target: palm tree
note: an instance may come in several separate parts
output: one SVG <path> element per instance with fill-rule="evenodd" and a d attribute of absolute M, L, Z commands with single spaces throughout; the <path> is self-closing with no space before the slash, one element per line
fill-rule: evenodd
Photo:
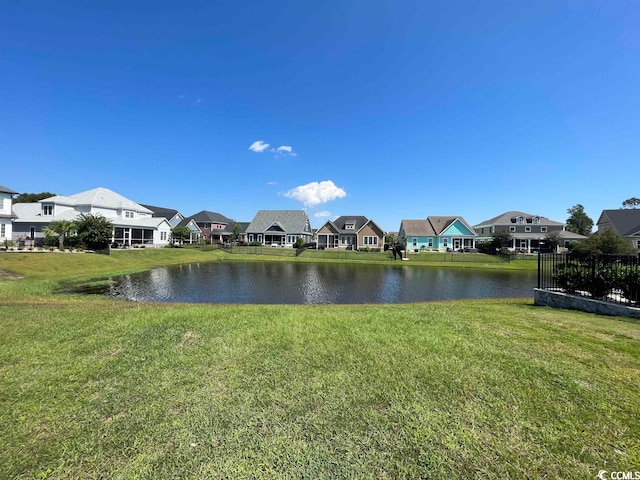
<path fill-rule="evenodd" d="M 59 220 L 57 221 L 52 221 L 49 226 L 44 229 L 46 235 L 52 235 L 56 234 L 59 238 L 59 248 L 61 251 L 64 247 L 64 242 L 66 238 L 70 236 L 72 232 L 77 228 L 75 222 L 67 220 Z"/>

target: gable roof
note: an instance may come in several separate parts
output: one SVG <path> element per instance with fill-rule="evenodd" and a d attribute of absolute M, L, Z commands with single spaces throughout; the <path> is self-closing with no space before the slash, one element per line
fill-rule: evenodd
<path fill-rule="evenodd" d="M 137 203 L 132 201 L 121 195 L 106 188 L 99 187 L 94 189 L 68 196 L 57 195 L 39 201 L 39 203 L 53 203 L 77 207 L 77 206 L 106 207 L 104 208 L 130 210 L 144 213 L 153 214 L 151 210 Z"/>
<path fill-rule="evenodd" d="M 309 219 L 306 213 L 302 210 L 261 210 L 256 213 L 254 218 L 247 228 L 245 232 L 258 233 L 262 233 L 267 231 L 274 225 L 280 226 L 285 233 L 301 233 L 306 232 L 311 234 Z"/>
<path fill-rule="evenodd" d="M 203 210 L 189 217 L 185 218 L 185 220 L 193 220 L 198 223 L 214 223 L 225 224 L 229 225 L 234 223 L 232 219 L 230 219 L 223 215 L 217 212 Z"/>
<path fill-rule="evenodd" d="M 80 213 L 74 210 L 67 210 L 54 217 L 43 217 L 42 212 L 42 204 L 35 202 L 32 203 L 18 203 L 13 205 L 12 208 L 18 220 L 22 223 L 26 222 L 35 223 L 49 223 L 53 220 L 62 220 L 75 221 Z"/>
<path fill-rule="evenodd" d="M 5 193 L 13 195 L 14 194 L 18 194 L 18 192 L 16 192 L 2 185 L 0 185 L 0 193 Z"/>
<path fill-rule="evenodd" d="M 616 233 L 621 236 L 632 236 L 640 232 L 640 209 L 618 209 L 614 210 L 604 210 L 598 220 L 597 225 L 609 222 Z"/>
<path fill-rule="evenodd" d="M 476 235 L 474 230 L 462 217 L 452 216 L 430 216 L 426 219 L 432 226 L 437 235 L 441 235 L 449 228 L 457 222 L 459 222 L 470 232 L 466 235 Z M 459 235 L 457 232 L 455 235 Z"/>
<path fill-rule="evenodd" d="M 540 219 L 539 224 L 546 225 L 557 225 L 562 226 L 564 223 L 551 220 L 541 215 L 535 215 L 519 211 L 509 211 L 480 223 L 475 226 L 477 228 L 482 226 L 495 225 L 512 225 L 516 223 L 515 219 L 522 216 L 526 223 L 532 223 L 530 220 L 537 216 Z"/>
<path fill-rule="evenodd" d="M 173 218 L 177 215 L 181 215 L 178 210 L 160 207 L 143 204 L 139 204 L 142 206 L 152 211 L 152 217 L 163 217 L 169 219 Z"/>
<path fill-rule="evenodd" d="M 405 236 L 436 236 L 436 233 L 433 228 L 429 221 L 425 220 L 401 220 L 401 231 L 404 231 Z"/>

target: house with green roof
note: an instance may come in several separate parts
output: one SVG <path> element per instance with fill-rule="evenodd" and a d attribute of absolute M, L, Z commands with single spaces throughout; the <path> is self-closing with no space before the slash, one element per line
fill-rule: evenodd
<path fill-rule="evenodd" d="M 293 247 L 299 238 L 305 243 L 311 242 L 313 233 L 311 227 L 309 218 L 304 210 L 259 210 L 247 227 L 245 233 L 247 242 L 252 243 L 256 242 L 268 246 L 272 246 Z"/>

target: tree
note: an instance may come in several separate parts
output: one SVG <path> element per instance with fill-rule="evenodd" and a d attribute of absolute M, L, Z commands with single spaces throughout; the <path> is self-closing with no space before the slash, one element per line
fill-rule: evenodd
<path fill-rule="evenodd" d="M 78 236 L 82 244 L 87 248 L 93 250 L 101 250 L 107 248 L 112 237 L 113 231 L 113 223 L 101 215 L 95 214 L 81 214 L 76 222 L 76 227 Z"/>
<path fill-rule="evenodd" d="M 553 252 L 557 252 L 557 247 L 562 243 L 562 238 L 559 232 L 554 231 L 546 233 L 544 240 L 547 246 L 549 251 Z"/>
<path fill-rule="evenodd" d="M 622 207 L 625 208 L 637 208 L 640 204 L 640 198 L 632 197 L 622 202 Z"/>
<path fill-rule="evenodd" d="M 241 231 L 241 225 L 236 222 L 234 222 L 233 227 L 233 232 L 231 236 L 231 241 L 235 243 L 236 242 L 237 242 L 240 237 Z"/>
<path fill-rule="evenodd" d="M 566 221 L 566 229 L 569 231 L 586 236 L 590 235 L 594 224 L 593 220 L 588 216 L 584 210 L 584 208 L 580 203 L 566 210 L 570 216 Z"/>
<path fill-rule="evenodd" d="M 588 239 L 580 242 L 576 242 L 571 245 L 571 252 L 581 256 L 596 255 L 615 255 L 636 254 L 637 250 L 633 248 L 630 244 L 623 239 L 612 230 L 608 230 L 603 233 L 594 234 L 590 235 Z"/>
<path fill-rule="evenodd" d="M 502 231 L 503 232 L 497 232 L 493 234 L 491 240 L 487 240 L 482 242 L 479 242 L 476 247 L 480 253 L 495 255 L 503 249 L 509 247 L 512 242 L 512 237 L 510 233 Z"/>
<path fill-rule="evenodd" d="M 19 203 L 34 203 L 40 200 L 56 196 L 56 194 L 48 192 L 43 192 L 41 193 L 23 193 L 18 195 L 13 201 L 14 204 Z"/>
<path fill-rule="evenodd" d="M 47 236 L 57 235 L 59 243 L 59 248 L 61 251 L 64 247 L 65 238 L 66 240 L 76 228 L 76 224 L 74 222 L 67 220 L 60 220 L 58 221 L 52 221 L 44 230 Z"/>
<path fill-rule="evenodd" d="M 505 231 L 500 231 L 492 234 L 492 246 L 497 250 L 501 250 L 508 247 L 512 244 L 512 237 L 510 233 Z"/>
<path fill-rule="evenodd" d="M 177 243 L 181 246 L 186 240 L 190 239 L 191 235 L 191 231 L 188 227 L 184 226 L 177 226 L 171 229 L 171 243 Z"/>

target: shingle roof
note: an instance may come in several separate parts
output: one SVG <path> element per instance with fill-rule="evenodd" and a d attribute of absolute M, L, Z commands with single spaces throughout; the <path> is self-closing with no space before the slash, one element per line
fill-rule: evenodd
<path fill-rule="evenodd" d="M 18 194 L 18 192 L 16 192 L 2 185 L 0 185 L 0 193 L 16 194 Z"/>
<path fill-rule="evenodd" d="M 302 233 L 306 232 L 310 234 L 309 219 L 306 213 L 302 210 L 259 210 L 254 218 L 247 228 L 246 232 L 257 233 L 262 233 L 268 230 L 272 225 L 277 224 L 283 229 L 285 233 Z"/>
<path fill-rule="evenodd" d="M 153 212 L 153 217 L 163 217 L 169 219 L 173 218 L 175 216 L 181 214 L 178 210 L 160 207 L 143 204 L 139 204 Z"/>
<path fill-rule="evenodd" d="M 515 223 L 515 219 L 520 216 L 527 220 L 537 217 L 540 219 L 539 224 L 544 225 L 565 225 L 561 222 L 554 221 L 540 215 L 535 215 L 519 211 L 509 211 L 485 221 L 481 222 L 474 227 L 477 227 L 491 225 L 511 225 Z M 525 223 L 531 223 L 530 221 Z"/>
<path fill-rule="evenodd" d="M 42 217 L 42 204 L 35 202 L 33 203 L 17 203 L 12 206 L 13 211 L 20 222 L 45 223 L 49 223 L 53 220 L 66 220 L 73 221 L 77 219 L 79 212 L 72 210 L 67 210 L 54 217 Z"/>
<path fill-rule="evenodd" d="M 617 234 L 621 236 L 631 236 L 640 233 L 640 209 L 617 209 L 615 210 L 603 210 L 603 211 L 597 224 L 603 223 L 602 219 L 605 215 Z"/>
<path fill-rule="evenodd" d="M 401 222 L 402 228 L 406 236 L 435 236 L 436 234 L 431 224 L 426 220 L 402 220 Z"/>
<path fill-rule="evenodd" d="M 185 220 L 190 220 L 192 219 L 198 223 L 212 223 L 229 224 L 233 224 L 233 220 L 230 219 L 219 213 L 210 211 L 203 210 L 191 216 L 186 218 Z"/>
<path fill-rule="evenodd" d="M 472 234 L 475 234 L 474 229 L 468 224 L 464 218 L 457 216 L 429 216 L 427 219 L 431 224 L 435 232 L 439 235 L 457 220 L 461 222 Z"/>
<path fill-rule="evenodd" d="M 114 209 L 123 209 L 152 214 L 151 210 L 137 203 L 130 200 L 123 196 L 103 187 L 99 187 L 94 189 L 68 196 L 57 195 L 46 199 L 40 200 L 40 203 L 53 203 L 72 206 L 90 205 L 93 207 L 104 207 Z"/>

